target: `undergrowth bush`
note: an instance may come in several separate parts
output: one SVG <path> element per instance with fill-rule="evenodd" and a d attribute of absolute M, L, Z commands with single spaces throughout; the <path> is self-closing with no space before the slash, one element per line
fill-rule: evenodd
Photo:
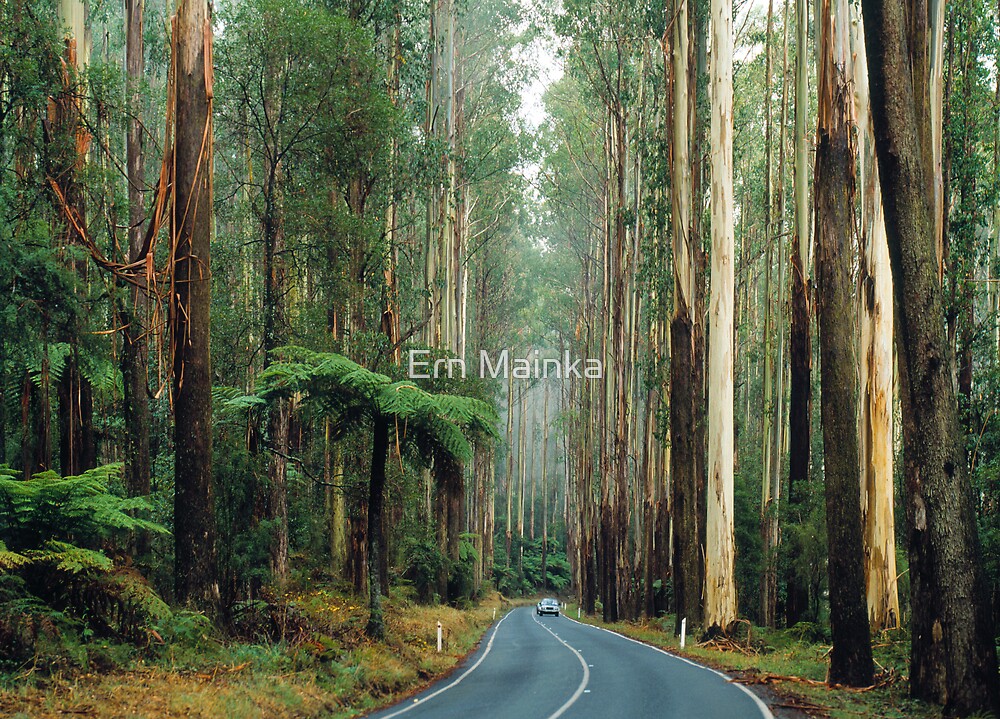
<path fill-rule="evenodd" d="M 122 564 L 123 550 L 132 535 L 138 532 L 166 533 L 163 527 L 140 516 L 150 510 L 144 498 L 118 496 L 109 489 L 121 473 L 121 465 L 111 465 L 91 470 L 79 476 L 64 478 L 49 470 L 25 480 L 6 465 L 0 465 L 0 656 L 15 663 L 43 656 L 50 665 L 79 664 L 87 659 L 82 644 L 101 637 L 143 646 L 163 640 L 156 628 L 171 618 L 171 610 L 138 572 Z"/>

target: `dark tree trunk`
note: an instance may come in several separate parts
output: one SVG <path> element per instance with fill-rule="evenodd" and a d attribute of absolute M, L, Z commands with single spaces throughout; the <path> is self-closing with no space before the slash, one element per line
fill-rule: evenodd
<path fill-rule="evenodd" d="M 812 400 L 811 389 L 811 372 L 812 354 L 810 334 L 810 312 L 809 291 L 802 259 L 797 250 L 798 238 L 793 238 L 791 257 L 792 288 L 791 293 L 790 350 L 789 445 L 789 491 L 788 504 L 793 523 L 803 521 L 803 506 L 809 478 Z M 806 617 L 809 607 L 809 593 L 806 581 L 798 575 L 792 560 L 786 575 L 787 588 L 785 609 L 787 626 L 792 626 Z M 791 553 L 797 548 L 790 546 Z"/>
<path fill-rule="evenodd" d="M 368 505 L 367 530 L 368 579 L 369 591 L 369 618 L 365 632 L 371 639 L 382 640 L 386 634 L 381 603 L 381 598 L 384 593 L 381 583 L 381 568 L 385 560 L 382 543 L 383 530 L 382 515 L 386 473 L 385 468 L 389 444 L 389 421 L 382 417 L 377 417 L 374 423 L 373 443 Z"/>
<path fill-rule="evenodd" d="M 829 589 L 833 645 L 828 682 L 853 686 L 872 685 L 874 673 L 865 591 L 857 423 L 856 363 L 853 343 L 844 339 L 854 337 L 854 286 L 851 276 L 854 243 L 852 235 L 855 186 L 854 148 L 850 136 L 850 95 L 843 65 L 837 63 L 833 49 L 833 13 L 830 0 L 823 0 L 819 96 L 819 123 L 816 162 L 816 262 L 819 287 L 818 309 L 821 368 L 821 403 L 826 491 Z"/>
<path fill-rule="evenodd" d="M 908 18 L 912 11 L 903 0 L 863 0 L 863 8 L 874 127 L 895 296 L 896 332 L 903 423 L 904 463 L 912 612 L 910 686 L 913 696 L 944 704 L 947 716 L 1000 711 L 1000 693 L 992 617 L 982 568 L 974 502 L 966 465 L 943 320 L 943 304 L 937 276 L 929 153 L 920 140 L 928 136 L 929 99 L 922 88 L 916 93 L 909 67 L 921 65 L 909 58 L 910 47 L 926 47 L 926 26 L 912 29 Z"/>
<path fill-rule="evenodd" d="M 438 582 L 438 592 L 442 598 L 451 601 L 456 599 L 450 586 L 450 580 L 460 559 L 460 535 L 463 530 L 465 502 L 464 481 L 464 468 L 461 462 L 449 455 L 441 455 L 435 459 L 435 476 L 437 483 L 437 507 L 436 507 L 439 549 L 446 562 L 439 573 Z"/>
<path fill-rule="evenodd" d="M 675 631 L 679 633 L 681 620 L 687 618 L 689 625 L 700 625 L 702 620 L 700 536 L 698 502 L 698 463 L 696 459 L 696 391 L 694 365 L 694 333 L 687 311 L 679 311 L 672 319 L 670 327 L 671 336 L 670 439 L 670 460 L 673 524 L 673 585 L 675 620 Z"/>
<path fill-rule="evenodd" d="M 118 313 L 122 329 L 121 367 L 123 382 L 123 419 L 126 430 L 124 440 L 126 488 L 130 496 L 144 496 L 150 494 L 150 417 L 147 381 L 147 349 L 146 336 L 147 297 L 139 288 L 121 282 Z M 144 0 L 126 0 L 126 63 L 131 117 L 128 123 L 126 141 L 129 217 L 128 263 L 134 263 L 142 259 L 145 213 L 143 198 L 145 185 L 140 84 L 144 74 L 144 51 L 143 40 Z M 148 551 L 148 537 L 141 532 L 136 538 L 135 551 L 140 557 Z"/>
<path fill-rule="evenodd" d="M 52 102 L 52 119 L 54 150 L 50 172 L 57 189 L 55 202 L 57 213 L 65 220 L 59 239 L 65 247 L 84 245 L 81 230 L 86 227 L 86 205 L 84 193 L 78 179 L 78 173 L 84 164 L 90 136 L 83 126 L 81 104 L 82 91 L 78 68 L 78 44 L 82 39 L 66 37 L 63 59 L 66 71 L 63 89 Z M 63 329 L 63 339 L 71 348 L 57 386 L 60 451 L 60 471 L 65 476 L 77 475 L 96 465 L 96 447 L 93 431 L 93 411 L 92 392 L 89 381 L 81 375 L 79 360 L 80 317 L 84 316 L 85 289 L 77 285 L 86 283 L 87 261 L 78 259 L 70 263 L 75 274 L 74 285 L 81 308 Z"/>
<path fill-rule="evenodd" d="M 210 305 L 211 297 L 210 244 L 212 229 L 212 136 L 211 67 L 205 68 L 211 46 L 210 15 L 207 0 L 187 0 L 179 5 L 175 19 L 176 77 L 175 171 L 171 223 L 175 259 L 173 296 L 171 303 L 171 350 L 173 359 L 175 426 L 175 585 L 177 602 L 214 612 L 220 602 L 215 539 L 216 535 L 212 466 L 212 427 L 210 341 Z"/>
<path fill-rule="evenodd" d="M 269 163 L 264 193 L 265 207 L 262 220 L 265 247 L 263 272 L 265 281 L 264 293 L 263 366 L 266 370 L 273 360 L 272 352 L 286 343 L 288 334 L 285 302 L 287 275 L 284 257 L 285 245 L 283 199 L 280 176 L 282 171 L 280 163 Z M 284 582 L 288 569 L 287 456 L 289 452 L 291 409 L 289 400 L 282 398 L 274 402 L 269 409 L 267 430 L 270 453 L 267 485 L 258 489 L 259 496 L 257 504 L 261 511 L 260 518 L 274 523 L 275 531 L 270 543 L 270 570 L 275 580 L 280 584 Z"/>
<path fill-rule="evenodd" d="M 609 623 L 617 622 L 619 618 L 619 610 L 617 585 L 618 543 L 618 529 L 615 525 L 616 511 L 608 504 L 603 502 L 600 508 L 601 518 L 599 530 L 600 542 L 598 554 L 599 559 L 598 568 L 600 573 L 601 587 L 600 592 L 602 603 L 602 618 L 604 622 Z"/>
<path fill-rule="evenodd" d="M 24 375 L 21 400 L 22 440 L 21 444 L 22 456 L 22 467 L 25 479 L 29 479 L 34 474 L 51 468 L 51 448 L 50 441 L 47 361 L 43 361 L 43 367 L 41 380 L 42 388 L 38 387 L 27 372 Z"/>
<path fill-rule="evenodd" d="M 812 403 L 811 390 L 810 296 L 808 258 L 809 243 L 807 122 L 808 116 L 808 0 L 795 0 L 795 21 L 796 35 L 794 144 L 795 148 L 794 175 L 795 219 L 789 254 L 791 267 L 789 355 L 790 359 L 789 436 L 789 481 L 788 504 L 791 523 L 802 523 L 805 491 L 809 477 Z M 800 547 L 790 544 L 786 576 L 786 593 L 785 616 L 787 625 L 792 626 L 807 616 L 809 604 L 809 593 L 806 578 L 798 575 L 796 568 Z"/>

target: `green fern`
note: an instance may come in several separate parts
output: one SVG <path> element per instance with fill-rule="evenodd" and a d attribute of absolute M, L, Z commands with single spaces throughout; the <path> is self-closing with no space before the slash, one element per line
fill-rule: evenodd
<path fill-rule="evenodd" d="M 109 487 L 121 474 L 122 464 L 114 464 L 90 470 L 79 476 L 62 478 L 53 471 L 40 472 L 28 480 L 20 480 L 8 467 L 0 466 L 0 540 L 15 551 L 42 550 L 48 541 L 60 541 L 82 546 L 96 546 L 102 542 L 116 538 L 123 539 L 133 532 L 142 531 L 166 533 L 165 527 L 139 516 L 152 508 L 143 497 L 123 498 L 110 492 Z"/>
<path fill-rule="evenodd" d="M 165 528 L 140 516 L 151 511 L 145 498 L 123 498 L 110 491 L 110 485 L 121 477 L 121 464 L 97 468 L 74 477 L 62 477 L 51 471 L 39 473 L 25 481 L 8 467 L 0 464 L 0 576 L 18 579 L 34 595 L 16 597 L 16 601 L 39 599 L 39 606 L 61 608 L 85 623 L 86 631 L 117 636 L 135 642 L 148 641 L 153 626 L 170 616 L 170 609 L 139 574 L 116 566 L 104 549 L 116 542 L 123 543 L 134 532 L 166 533 Z M 0 634 L 6 621 L 17 614 L 0 601 Z"/>
<path fill-rule="evenodd" d="M 20 553 L 9 550 L 4 542 L 0 541 L 0 570 L 11 570 L 20 568 L 30 563 L 32 560 L 28 557 Z"/>
<path fill-rule="evenodd" d="M 302 396 L 306 402 L 334 420 L 336 434 L 366 419 L 390 419 L 397 427 L 399 444 L 421 463 L 429 463 L 433 457 L 444 453 L 464 461 L 472 456 L 472 441 L 497 437 L 498 416 L 493 407 L 477 399 L 454 395 L 436 395 L 426 391 L 409 381 L 393 381 L 385 375 L 373 372 L 339 354 L 315 352 L 304 348 L 289 346 L 274 351 L 278 360 L 259 377 L 256 394 L 227 399 L 226 404 L 232 410 L 253 410 L 279 397 Z"/>
<path fill-rule="evenodd" d="M 53 564 L 57 570 L 74 574 L 87 571 L 108 572 L 114 567 L 112 561 L 101 551 L 82 548 L 66 542 L 50 540 L 39 550 L 32 550 L 27 553 L 33 562 L 43 562 Z"/>

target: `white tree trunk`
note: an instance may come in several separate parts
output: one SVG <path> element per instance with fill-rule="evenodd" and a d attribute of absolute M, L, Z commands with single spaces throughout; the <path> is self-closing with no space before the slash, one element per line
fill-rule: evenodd
<path fill-rule="evenodd" d="M 898 627 L 899 605 L 896 574 L 893 497 L 893 288 L 872 129 L 867 64 L 860 11 L 852 6 L 852 43 L 854 54 L 855 115 L 857 120 L 859 149 L 858 183 L 862 190 L 861 216 L 862 248 L 859 295 L 860 351 L 858 355 L 861 393 L 859 409 L 861 492 L 867 605 L 872 631 Z"/>
<path fill-rule="evenodd" d="M 707 627 L 726 630 L 736 618 L 737 605 L 734 572 L 735 549 L 733 507 L 734 437 L 733 416 L 734 234 L 732 163 L 733 102 L 732 70 L 733 66 L 732 0 L 711 0 L 711 124 L 710 135 L 711 157 L 711 235 L 712 239 L 709 355 L 708 360 L 709 397 L 708 420 L 708 462 L 705 594 L 705 622 Z"/>

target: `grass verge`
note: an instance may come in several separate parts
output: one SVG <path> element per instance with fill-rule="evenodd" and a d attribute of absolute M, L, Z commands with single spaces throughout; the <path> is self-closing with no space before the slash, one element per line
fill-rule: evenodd
<path fill-rule="evenodd" d="M 776 716 L 828 717 L 834 719 L 941 719 L 941 708 L 910 698 L 907 693 L 906 669 L 909 650 L 909 638 L 898 632 L 884 633 L 874 644 L 877 675 L 876 686 L 860 690 L 825 685 L 830 646 L 817 637 L 818 627 L 805 624 L 786 630 L 773 630 L 742 623 L 737 637 L 730 641 L 699 642 L 690 635 L 683 651 L 673 631 L 674 618 L 671 614 L 652 621 L 605 623 L 598 618 L 581 615 L 580 621 L 609 629 L 727 673 L 750 688 L 764 695 Z M 567 606 L 568 617 L 577 618 L 577 604 Z"/>
<path fill-rule="evenodd" d="M 326 587 L 285 594 L 283 608 L 297 615 L 296 630 L 280 641 L 255 643 L 229 641 L 204 633 L 190 640 L 130 651 L 121 645 L 92 643 L 82 648 L 86 658 L 71 667 L 39 670 L 37 663 L 0 676 L 0 716 L 39 719 L 71 716 L 115 719 L 138 718 L 273 719 L 316 717 L 349 718 L 393 702 L 451 671 L 475 647 L 488 626 L 509 604 L 497 593 L 469 609 L 418 605 L 396 591 L 386 604 L 387 641 L 372 643 L 362 635 L 368 612 L 358 598 Z M 436 652 L 437 621 L 443 623 L 443 652 Z"/>

